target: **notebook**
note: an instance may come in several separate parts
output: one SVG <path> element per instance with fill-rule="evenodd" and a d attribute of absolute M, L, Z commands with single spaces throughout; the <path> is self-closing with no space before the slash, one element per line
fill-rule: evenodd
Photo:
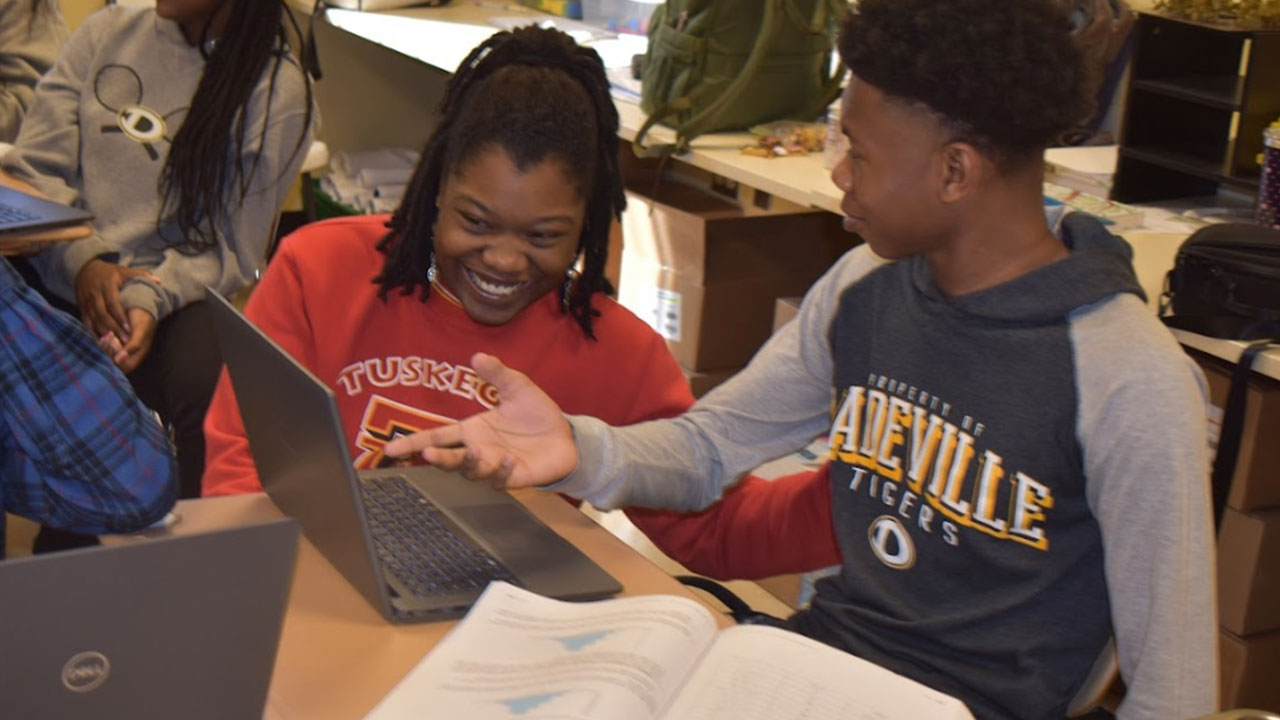
<path fill-rule="evenodd" d="M 0 183 L 0 233 L 21 232 L 30 232 L 86 222 L 92 219 L 92 214 L 85 210 L 71 207 L 25 193 Z"/>
<path fill-rule="evenodd" d="M 9 718 L 94 718 L 108 720 L 164 716 L 192 720 L 262 717 L 296 558 L 298 527 L 294 521 L 282 520 L 208 533 L 165 537 L 0 561 L 0 715 Z"/>
<path fill-rule="evenodd" d="M 545 596 L 569 600 L 599 599 L 621 591 L 620 584 L 506 493 L 429 466 L 356 471 L 350 458 L 333 392 L 212 290 L 208 294 L 214 328 L 233 386 L 259 477 L 267 494 L 284 514 L 297 518 L 307 538 L 365 598 L 391 622 L 430 621 L 464 615 L 491 580 L 503 580 Z"/>

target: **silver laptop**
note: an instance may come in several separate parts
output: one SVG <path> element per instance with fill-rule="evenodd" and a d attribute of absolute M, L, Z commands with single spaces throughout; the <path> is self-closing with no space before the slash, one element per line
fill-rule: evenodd
<path fill-rule="evenodd" d="M 0 234 L 14 232 L 30 232 L 86 222 L 92 219 L 93 215 L 85 210 L 64 205 L 25 193 L 0 183 Z"/>
<path fill-rule="evenodd" d="M 406 467 L 356 472 L 350 459 L 333 392 L 212 290 L 208 294 L 214 328 L 233 386 L 259 477 L 267 494 L 284 513 L 298 519 L 306 536 L 361 594 L 392 622 L 431 621 L 464 614 L 491 580 L 502 579 L 545 596 L 575 600 L 599 599 L 621 591 L 620 584 L 506 493 L 432 467 Z"/>
<path fill-rule="evenodd" d="M 167 717 L 194 720 L 262 717 L 296 558 L 298 527 L 291 519 L 207 533 L 166 537 L 0 561 L 0 716 L 8 718 L 92 718 L 103 720 Z"/>

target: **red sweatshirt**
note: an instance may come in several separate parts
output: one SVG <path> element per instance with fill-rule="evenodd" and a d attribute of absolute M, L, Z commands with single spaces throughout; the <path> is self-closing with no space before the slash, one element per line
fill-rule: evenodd
<path fill-rule="evenodd" d="M 394 436 L 456 421 L 493 406 L 499 400 L 493 387 L 479 379 L 467 363 L 475 351 L 493 354 L 530 377 L 569 414 L 586 414 L 618 426 L 678 415 L 694 402 L 686 380 L 658 334 L 610 298 L 596 295 L 592 303 L 601 313 L 594 326 L 597 341 L 589 341 L 570 316 L 560 311 L 558 295 L 552 292 L 503 326 L 481 326 L 442 293 L 433 292 L 426 302 L 393 291 L 383 303 L 372 280 L 382 267 L 383 256 L 374 246 L 386 231 L 386 216 L 358 216 L 311 224 L 285 239 L 251 298 L 245 315 L 334 390 L 355 466 L 375 468 L 382 458 L 382 446 Z M 631 510 L 627 513 L 660 548 L 695 571 L 719 577 L 758 577 L 838 563 L 829 512 L 829 493 L 824 475 L 792 482 L 747 480 L 720 505 L 693 515 Z M 261 491 L 230 383 L 223 373 L 205 421 L 207 460 L 202 489 L 207 496 Z M 807 536 L 782 544 L 771 533 L 800 529 Z M 809 559 L 799 548 L 821 548 L 828 549 Z"/>

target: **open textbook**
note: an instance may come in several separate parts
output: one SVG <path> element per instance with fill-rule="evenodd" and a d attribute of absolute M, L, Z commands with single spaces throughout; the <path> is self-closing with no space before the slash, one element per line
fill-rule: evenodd
<path fill-rule="evenodd" d="M 868 662 L 793 633 L 762 626 L 736 626 L 719 630 L 712 612 L 690 599 L 664 595 L 628 597 L 589 603 L 572 603 L 548 599 L 505 583 L 493 582 L 463 620 L 375 707 L 365 720 L 398 720 L 402 718 L 466 718 L 470 720 L 900 720 L 973 720 L 967 708 L 958 700 Z"/>

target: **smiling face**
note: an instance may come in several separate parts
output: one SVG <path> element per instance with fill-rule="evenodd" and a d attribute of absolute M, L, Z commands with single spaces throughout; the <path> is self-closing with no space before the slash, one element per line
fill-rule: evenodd
<path fill-rule="evenodd" d="M 434 254 L 438 281 L 458 299 L 470 317 L 480 324 L 503 325 L 547 293 L 559 288 L 575 259 L 587 203 L 556 157 L 548 157 L 521 172 L 504 149 L 493 145 L 463 163 L 460 169 L 446 179 L 439 195 L 439 211 L 434 238 Z"/>
<path fill-rule="evenodd" d="M 860 235 L 879 256 L 891 259 L 901 258 L 934 249 L 946 237 L 949 215 L 939 197 L 946 174 L 942 149 L 949 140 L 939 123 L 924 110 L 889 98 L 877 88 L 854 77 L 845 92 L 842 102 L 841 125 L 851 147 L 833 171 L 832 179 L 844 194 L 841 204 L 845 228 Z"/>

